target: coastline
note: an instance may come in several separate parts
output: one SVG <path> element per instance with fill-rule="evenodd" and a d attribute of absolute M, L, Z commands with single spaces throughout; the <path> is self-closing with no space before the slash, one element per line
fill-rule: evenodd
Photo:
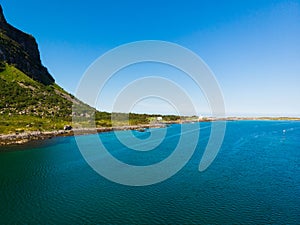
<path fill-rule="evenodd" d="M 32 141 L 50 139 L 52 138 L 65 136 L 84 135 L 98 133 L 115 131 L 130 130 L 139 130 L 144 131 L 144 129 L 155 128 L 162 128 L 166 126 L 168 124 L 146 124 L 144 125 L 121 126 L 116 127 L 112 127 L 90 128 L 77 129 L 67 130 L 44 131 L 26 131 L 21 133 L 9 134 L 0 134 L 0 147 L 2 146 L 13 145 L 21 145 Z"/>
<path fill-rule="evenodd" d="M 172 124 L 186 123 L 201 122 L 228 121 L 300 121 L 300 118 L 295 117 L 228 117 L 224 118 L 206 118 L 198 120 L 192 120 L 170 121 L 157 124 L 147 124 L 135 125 L 112 127 L 89 128 L 66 130 L 44 131 L 26 131 L 21 133 L 9 134 L 0 134 L 0 146 L 17 145 L 21 145 L 32 141 L 49 139 L 57 137 L 65 136 L 84 135 L 98 133 L 115 131 L 130 130 L 135 130 L 143 132 L 144 129 L 155 128 L 162 128 Z"/>

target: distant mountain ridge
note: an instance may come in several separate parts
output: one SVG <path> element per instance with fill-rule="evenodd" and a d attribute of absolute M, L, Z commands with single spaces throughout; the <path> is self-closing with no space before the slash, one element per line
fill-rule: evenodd
<path fill-rule="evenodd" d="M 54 78 L 50 75 L 46 67 L 42 65 L 39 52 L 37 43 L 34 37 L 19 30 L 8 23 L 5 18 L 3 12 L 1 5 L 0 6 L 0 61 L 6 62 L 8 64 L 12 64 L 18 69 L 24 73 L 31 78 L 44 84 L 47 85 L 51 84 L 55 82 Z"/>

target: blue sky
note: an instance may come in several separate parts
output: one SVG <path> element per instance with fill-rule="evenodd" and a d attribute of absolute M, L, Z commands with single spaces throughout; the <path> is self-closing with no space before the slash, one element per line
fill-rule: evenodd
<path fill-rule="evenodd" d="M 106 1 L 99 0 L 74 1 L 68 0 L 34 1 L 5 0 L 1 1 L 7 20 L 16 27 L 36 37 L 40 49 L 43 62 L 55 78 L 57 83 L 69 92 L 74 93 L 82 75 L 91 63 L 107 51 L 119 45 L 134 41 L 145 40 L 161 40 L 173 42 L 188 48 L 198 54 L 213 71 L 223 92 L 227 115 L 243 115 L 300 116 L 300 1 L 270 1 L 266 0 L 232 1 Z M 103 110 L 111 110 L 109 103 L 109 95 L 117 92 L 117 88 L 124 82 L 124 77 L 129 80 L 137 78 L 139 73 L 146 73 L 150 71 L 154 74 L 163 73 L 166 78 L 177 80 L 173 77 L 184 76 L 171 69 L 159 68 L 146 66 L 147 72 L 141 67 L 127 69 L 127 76 L 120 76 L 110 82 L 111 88 L 106 88 L 106 96 L 98 107 Z M 203 95 L 186 79 L 182 78 L 181 83 L 196 103 L 199 114 L 209 114 L 209 109 Z M 169 105 L 158 100 L 152 101 L 147 100 L 134 110 L 138 112 L 155 112 L 164 113 L 173 112 Z"/>

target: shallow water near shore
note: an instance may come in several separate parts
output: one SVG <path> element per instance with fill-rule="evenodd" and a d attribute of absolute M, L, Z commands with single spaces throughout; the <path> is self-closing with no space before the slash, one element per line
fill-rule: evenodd
<path fill-rule="evenodd" d="M 75 137 L 59 137 L 48 140 L 29 143 L 21 146 L 0 147 L 0 224 L 7 224 L 42 224 L 46 223 L 57 224 L 91 224 L 95 223 L 112 224 L 238 224 L 260 224 L 264 223 L 283 224 L 300 224 L 300 122 L 286 121 L 233 121 L 228 123 L 224 142 L 216 159 L 206 171 L 199 172 L 198 167 L 210 133 L 210 123 L 200 123 L 200 137 L 196 151 L 185 167 L 168 180 L 154 185 L 137 187 L 126 186 L 114 183 L 100 176 L 86 163 L 77 147 Z M 180 125 L 176 124 L 167 128 L 166 138 L 158 148 L 148 152 L 139 152 L 128 149 L 119 142 L 113 132 L 97 134 L 113 156 L 124 162 L 135 165 L 148 165 L 159 162 L 169 156 L 179 140 L 180 130 Z M 120 135 L 127 135 L 132 132 L 147 144 L 148 132 L 128 131 L 118 131 Z M 92 135 L 87 135 L 83 137 L 88 143 Z"/>

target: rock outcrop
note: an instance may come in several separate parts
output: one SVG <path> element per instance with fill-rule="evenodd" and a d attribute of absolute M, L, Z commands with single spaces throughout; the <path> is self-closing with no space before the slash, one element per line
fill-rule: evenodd
<path fill-rule="evenodd" d="M 51 84 L 55 82 L 54 78 L 50 75 L 47 69 L 42 65 L 39 52 L 37 43 L 34 37 L 21 31 L 7 23 L 6 19 L 5 19 L 1 5 L 0 6 L 0 62 L 5 62 L 9 64 L 13 64 L 17 68 L 33 79 L 38 81 L 46 85 Z"/>

